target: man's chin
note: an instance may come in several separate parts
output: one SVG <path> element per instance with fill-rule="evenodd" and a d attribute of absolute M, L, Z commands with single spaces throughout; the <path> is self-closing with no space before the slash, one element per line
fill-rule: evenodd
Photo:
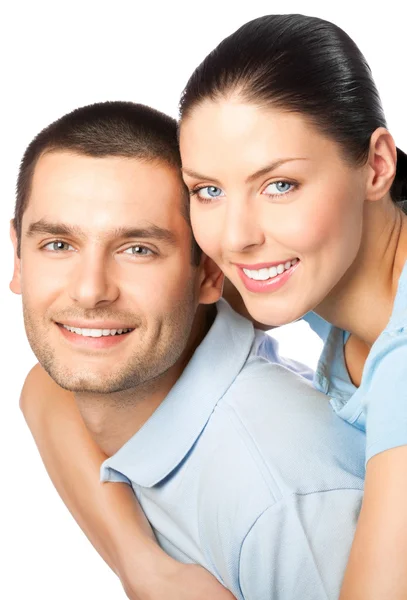
<path fill-rule="evenodd" d="M 133 382 L 129 382 L 127 378 L 119 377 L 113 377 L 106 374 L 92 374 L 88 372 L 83 374 L 73 373 L 57 373 L 52 369 L 46 369 L 51 377 L 62 388 L 76 394 L 86 394 L 103 395 L 121 392 L 133 386 Z"/>

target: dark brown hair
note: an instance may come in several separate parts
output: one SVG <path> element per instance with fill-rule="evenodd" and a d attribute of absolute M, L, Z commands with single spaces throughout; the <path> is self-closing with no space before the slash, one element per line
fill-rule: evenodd
<path fill-rule="evenodd" d="M 271 106 L 306 115 L 321 132 L 335 140 L 340 145 L 347 160 L 362 164 L 367 160 L 371 136 L 377 127 L 387 127 L 379 95 L 366 60 L 352 39 L 339 27 L 322 19 L 296 14 L 263 16 L 247 23 L 221 42 L 194 71 L 185 88 L 180 101 L 181 120 L 187 117 L 194 108 L 206 99 L 215 100 L 236 92 L 246 101 L 263 106 Z M 391 190 L 392 199 L 403 206 L 403 201 L 407 200 L 407 156 L 397 148 L 397 171 Z"/>
<path fill-rule="evenodd" d="M 18 176 L 14 221 L 18 242 L 18 253 L 20 255 L 22 218 L 28 204 L 34 171 L 39 158 L 46 152 L 55 151 L 69 151 L 93 157 L 119 156 L 151 161 L 163 162 L 179 170 L 181 165 L 177 136 L 177 123 L 174 119 L 145 105 L 118 101 L 98 103 L 79 108 L 63 116 L 41 131 L 32 141 L 27 148 L 22 159 Z M 181 203 L 181 209 L 186 220 L 190 224 L 189 215 L 188 194 L 180 175 Z M 192 258 L 193 264 L 199 264 L 201 252 L 193 238 Z"/>

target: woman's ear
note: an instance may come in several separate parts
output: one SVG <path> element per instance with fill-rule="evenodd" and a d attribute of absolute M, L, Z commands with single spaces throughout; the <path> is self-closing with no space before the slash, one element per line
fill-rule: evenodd
<path fill-rule="evenodd" d="M 367 200 L 374 201 L 382 199 L 389 191 L 393 182 L 396 173 L 397 153 L 396 147 L 393 139 L 390 133 L 385 128 L 381 127 L 374 131 L 371 137 L 368 164 L 370 168 L 369 175 L 367 182 L 366 196 Z"/>
<path fill-rule="evenodd" d="M 14 250 L 14 267 L 12 279 L 10 283 L 10 289 L 13 293 L 17 294 L 21 294 L 21 260 L 19 256 L 18 242 L 16 229 L 14 224 L 14 220 L 11 220 L 10 225 L 10 236 L 13 244 Z"/>
<path fill-rule="evenodd" d="M 199 295 L 198 300 L 200 304 L 211 304 L 217 302 L 222 296 L 224 277 L 223 273 L 213 260 L 204 254 L 202 254 L 201 260 L 199 268 L 201 271 L 201 276 L 199 280 Z"/>

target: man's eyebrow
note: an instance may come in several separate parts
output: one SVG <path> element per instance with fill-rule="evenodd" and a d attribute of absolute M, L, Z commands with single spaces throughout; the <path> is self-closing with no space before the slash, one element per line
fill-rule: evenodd
<path fill-rule="evenodd" d="M 143 239 L 150 238 L 166 242 L 172 245 L 175 245 L 177 239 L 174 233 L 169 230 L 153 224 L 142 227 L 117 228 L 113 230 L 114 237 L 127 239 L 132 238 Z"/>
<path fill-rule="evenodd" d="M 252 182 L 261 176 L 263 176 L 279 167 L 284 164 L 288 162 L 304 160 L 308 160 L 307 158 L 298 157 L 289 158 L 279 159 L 268 164 L 246 178 L 246 183 L 250 183 Z M 196 179 L 209 180 L 214 182 L 219 183 L 215 178 L 204 175 L 192 170 L 186 168 L 182 168 L 182 172 Z"/>
<path fill-rule="evenodd" d="M 31 222 L 26 232 L 26 237 L 31 237 L 37 234 L 45 234 L 67 236 L 67 235 L 74 236 L 83 237 L 83 231 L 79 227 L 68 225 L 61 223 L 55 223 L 49 222 L 43 219 L 39 219 L 41 220 L 35 222 Z"/>
<path fill-rule="evenodd" d="M 131 238 L 144 239 L 148 238 L 163 241 L 174 246 L 176 242 L 176 236 L 172 231 L 153 224 L 149 224 L 141 227 L 123 227 L 115 228 L 106 232 L 103 236 L 107 235 L 116 238 L 130 239 Z M 56 222 L 56 223 L 49 222 L 43 219 L 30 224 L 27 230 L 26 234 L 29 238 L 37 234 L 46 234 L 58 236 L 65 236 L 86 237 L 85 232 L 79 227 Z"/>

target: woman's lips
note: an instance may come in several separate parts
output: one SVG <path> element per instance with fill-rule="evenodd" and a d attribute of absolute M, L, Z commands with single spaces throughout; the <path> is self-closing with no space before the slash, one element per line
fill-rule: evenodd
<path fill-rule="evenodd" d="M 294 265 L 285 270 L 280 274 L 262 280 L 250 278 L 243 270 L 254 270 L 254 266 L 247 266 L 243 267 L 239 265 L 236 265 L 238 273 L 244 285 L 248 291 L 255 293 L 270 293 L 278 290 L 289 280 L 298 268 L 301 261 L 297 259 Z M 256 270 L 273 267 L 269 262 L 266 266 L 254 265 L 258 268 Z"/>

